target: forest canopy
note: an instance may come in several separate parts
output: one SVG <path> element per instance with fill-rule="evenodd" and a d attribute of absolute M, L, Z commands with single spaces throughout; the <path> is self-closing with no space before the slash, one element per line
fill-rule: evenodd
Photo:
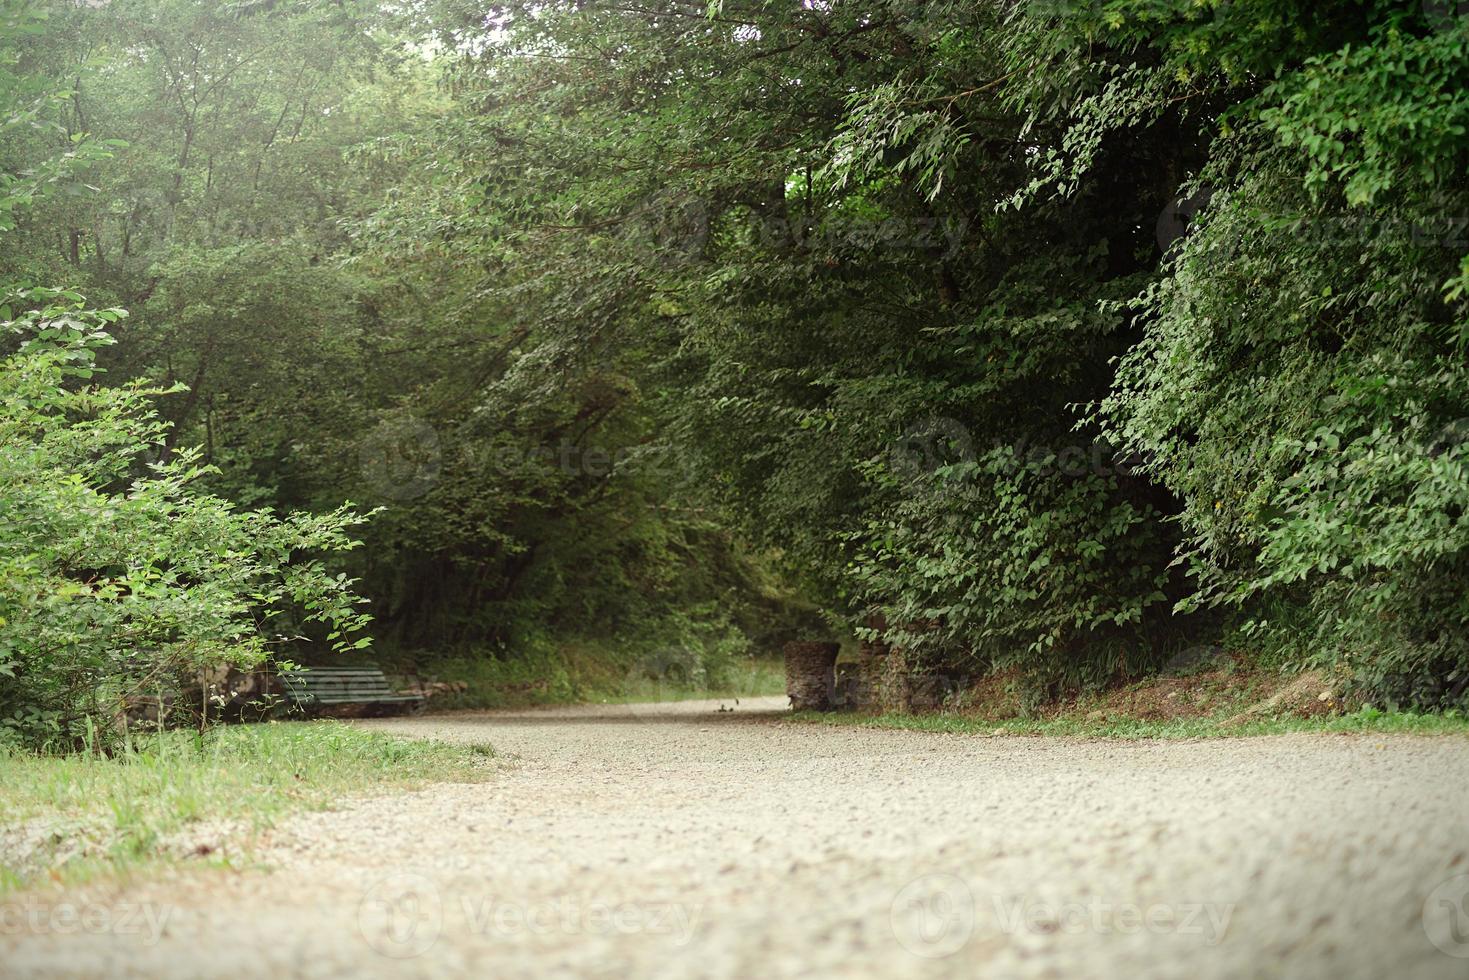
<path fill-rule="evenodd" d="M 1234 645 L 1288 668 L 1333 667 L 1385 702 L 1439 710 L 1469 701 L 1469 17 L 1451 2 L 1228 0 L 599 0 L 484 3 L 467 0 L 18 0 L 0 19 L 0 740 L 71 739 L 127 693 L 219 663 L 349 652 L 444 675 L 528 680 L 570 698 L 596 673 L 617 677 L 653 650 L 706 677 L 795 638 L 854 635 L 893 644 L 926 669 L 1016 675 L 1034 700 L 1139 677 L 1197 645 Z"/>

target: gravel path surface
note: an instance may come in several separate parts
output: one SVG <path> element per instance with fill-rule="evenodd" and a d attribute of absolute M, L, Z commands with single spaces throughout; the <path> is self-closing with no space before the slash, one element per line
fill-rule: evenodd
<path fill-rule="evenodd" d="M 429 717 L 365 723 L 410 735 L 490 742 L 507 761 L 489 782 L 351 802 L 344 811 L 300 816 L 274 833 L 264 855 L 275 871 L 198 875 L 114 891 L 79 911 L 95 920 L 68 929 L 54 916 L 40 931 L 0 933 L 0 975 L 276 976 L 671 977 L 1245 977 L 1469 977 L 1469 739 L 1312 735 L 1172 743 L 968 737 L 780 723 L 780 699 L 763 699 L 724 713 L 712 702 Z"/>

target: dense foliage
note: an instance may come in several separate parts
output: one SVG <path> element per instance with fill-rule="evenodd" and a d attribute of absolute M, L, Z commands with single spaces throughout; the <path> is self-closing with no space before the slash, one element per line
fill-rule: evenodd
<path fill-rule="evenodd" d="M 151 391 L 135 383 L 115 388 L 93 384 L 94 348 L 111 340 L 103 329 L 120 321 L 119 310 L 87 311 L 80 296 L 31 289 L 8 297 L 11 302 L 45 302 L 5 323 L 24 337 L 18 351 L 0 364 L 0 523 L 0 677 L 0 741 L 62 744 L 80 737 L 105 745 L 98 719 L 122 725 L 142 698 L 150 699 L 150 717 L 166 719 L 170 706 L 206 722 L 213 693 L 199 677 L 224 665 L 251 667 L 266 658 L 270 642 L 323 623 L 325 638 L 337 650 L 367 644 L 367 638 L 349 639 L 366 625 L 350 580 L 301 555 L 346 551 L 356 545 L 346 532 L 361 520 L 344 507 L 326 514 L 277 517 L 267 510 L 246 511 L 195 488 L 204 471 L 194 450 L 161 458 L 167 428 L 150 408 Z M 181 687 L 192 698 L 174 705 Z"/>
<path fill-rule="evenodd" d="M 159 401 L 163 462 L 177 466 L 197 444 L 209 493 L 244 507 L 334 513 L 348 499 L 382 506 L 346 567 L 371 599 L 382 656 L 469 672 L 511 662 L 572 695 L 577 657 L 614 663 L 671 647 L 697 670 L 811 629 L 878 630 L 921 663 L 971 674 L 1016 668 L 1038 696 L 1154 670 L 1180 648 L 1230 638 L 1293 665 L 1343 665 L 1388 700 L 1444 707 L 1469 694 L 1469 447 L 1469 185 L 1469 20 L 1450 4 L 1407 2 L 932 0 L 629 0 L 580 2 L 115 0 L 80 6 L 57 1 L 9 23 L 5 72 L 1 280 L 62 284 L 131 313 L 100 360 L 117 377 L 185 388 Z"/>

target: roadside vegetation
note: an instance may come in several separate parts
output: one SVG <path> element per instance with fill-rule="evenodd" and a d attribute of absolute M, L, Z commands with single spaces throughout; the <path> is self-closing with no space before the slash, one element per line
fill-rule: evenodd
<path fill-rule="evenodd" d="M 1038 735 L 1064 737 L 1146 739 L 1247 737 L 1295 732 L 1383 734 L 1469 735 L 1469 713 L 1455 709 L 1428 713 L 1376 705 L 1366 701 L 1344 672 L 1291 672 L 1240 655 L 1197 669 L 1185 669 L 1039 704 L 1025 700 L 1023 679 L 1016 673 L 989 676 L 976 685 L 958 685 L 938 710 L 918 713 L 895 711 L 799 712 L 792 715 L 794 721 L 976 735 Z"/>
<path fill-rule="evenodd" d="M 1393 734 L 1469 736 L 1469 718 L 1456 711 L 1428 714 L 1367 708 L 1337 716 L 1311 718 L 1298 716 L 1265 717 L 1239 721 L 1223 716 L 1159 720 L 1115 716 L 1099 718 L 1068 712 L 1047 719 L 982 719 L 954 713 L 855 715 L 808 712 L 792 714 L 792 720 L 798 722 L 984 736 L 1021 735 L 1085 738 L 1153 739 L 1234 738 L 1294 733 Z"/>
<path fill-rule="evenodd" d="M 327 809 L 344 798 L 419 787 L 431 782 L 476 781 L 494 772 L 490 748 L 397 738 L 331 721 L 221 727 L 204 733 L 176 731 L 127 739 L 108 755 L 86 752 L 58 756 L 0 749 L 0 892 L 197 865 L 240 867 L 250 864 L 252 841 L 283 817 L 305 809 Z"/>
<path fill-rule="evenodd" d="M 218 719 L 220 674 L 271 662 L 370 658 L 389 674 L 451 681 L 463 707 L 733 688 L 790 641 L 869 643 L 891 651 L 912 673 L 1005 679 L 1029 710 L 1094 698 L 1157 675 L 1191 643 L 1252 650 L 1285 670 L 1343 677 L 1336 694 L 1392 712 L 1469 711 L 1469 20 L 1453 4 L 1418 0 L 776 1 L 412 0 L 15 0 L 0 10 L 0 744 L 17 750 L 117 752 L 130 730 L 161 720 L 203 729 Z"/>

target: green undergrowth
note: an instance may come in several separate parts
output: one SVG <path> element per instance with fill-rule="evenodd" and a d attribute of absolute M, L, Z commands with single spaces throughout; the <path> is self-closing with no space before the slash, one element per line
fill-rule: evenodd
<path fill-rule="evenodd" d="M 1328 733 L 1443 735 L 1469 735 L 1469 717 L 1457 712 L 1430 714 L 1382 710 L 1366 707 L 1347 714 L 1309 718 L 1284 715 L 1243 720 L 1222 716 L 1158 720 L 1121 717 L 1090 718 L 1073 714 L 1044 719 L 984 719 L 955 714 L 831 714 L 804 712 L 791 715 L 791 720 L 804 723 L 894 729 L 942 733 L 991 736 L 1014 735 L 1092 738 L 1148 739 L 1216 738 L 1274 735 L 1298 732 Z"/>

